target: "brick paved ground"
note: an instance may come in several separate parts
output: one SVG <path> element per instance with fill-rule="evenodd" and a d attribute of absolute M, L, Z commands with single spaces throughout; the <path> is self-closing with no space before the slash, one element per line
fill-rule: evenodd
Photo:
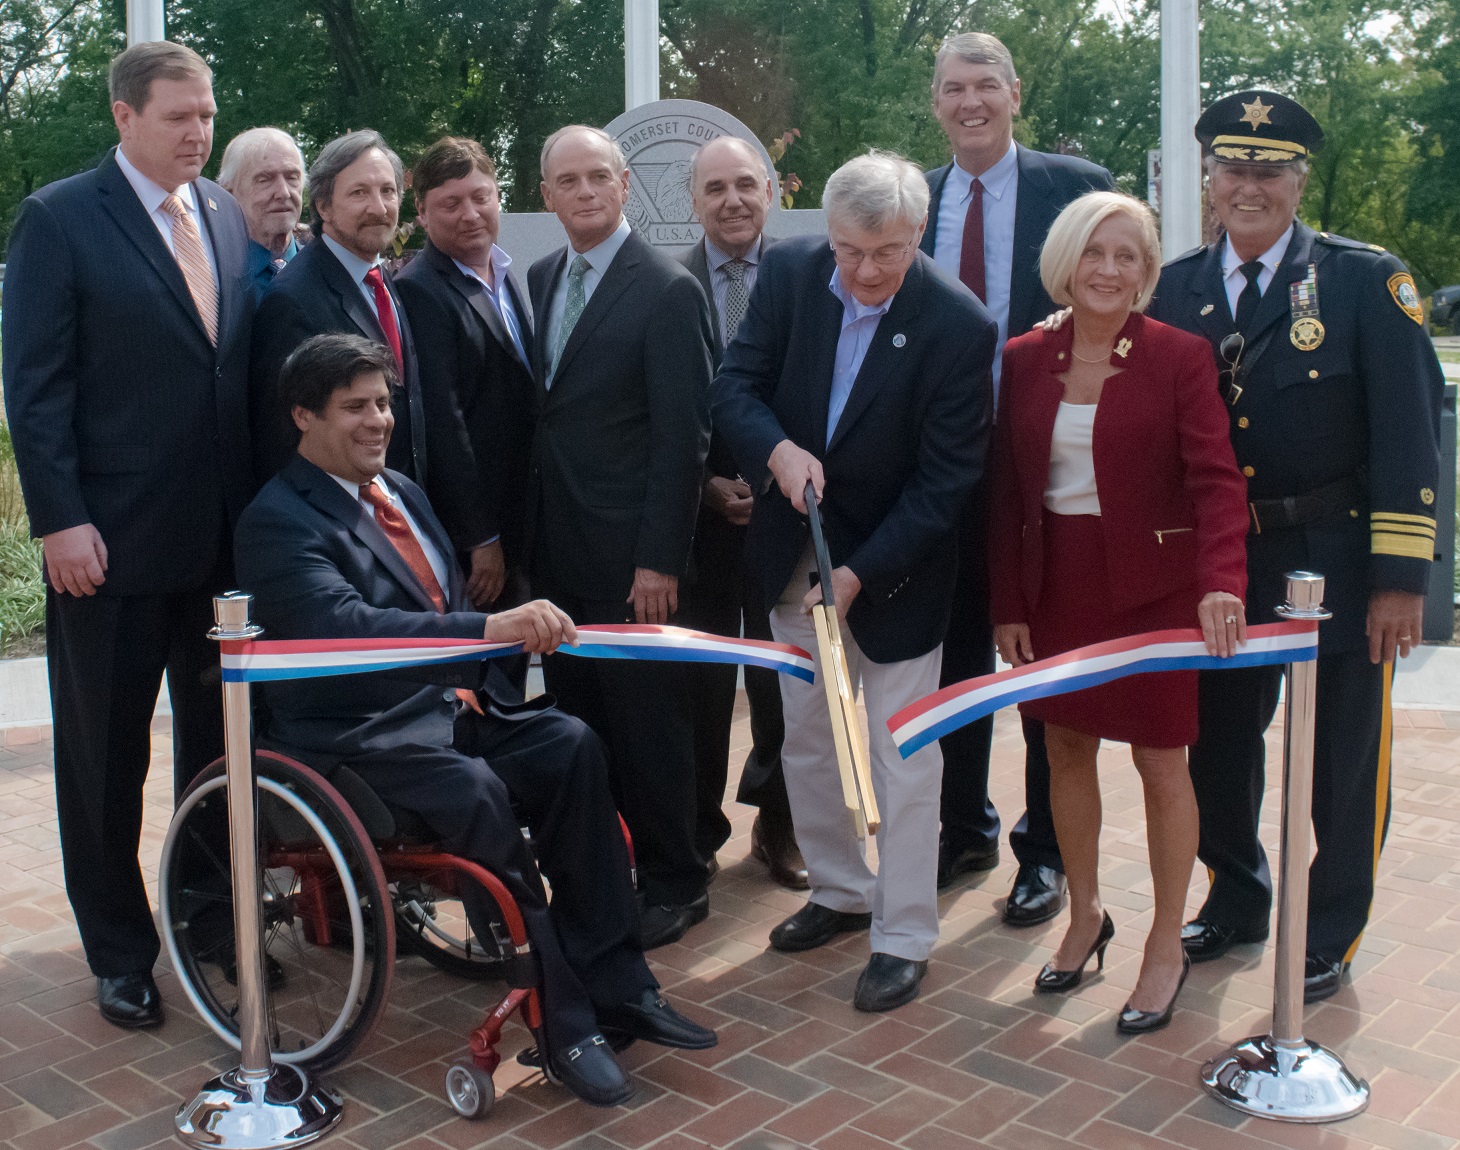
<path fill-rule="evenodd" d="M 589 1109 L 510 1061 L 498 1071 L 499 1104 L 482 1122 L 457 1121 L 441 1097 L 442 1076 L 488 997 L 487 988 L 456 982 L 413 959 L 400 961 L 390 1011 L 361 1058 L 327 1076 L 347 1097 L 346 1118 L 332 1145 L 371 1148 L 681 1148 L 708 1146 L 771 1150 L 787 1147 L 1042 1150 L 1073 1145 L 1101 1150 L 1270 1150 L 1273 1145 L 1318 1150 L 1379 1146 L 1402 1150 L 1449 1150 L 1460 1136 L 1460 715 L 1401 711 L 1397 724 L 1394 817 L 1372 926 L 1356 961 L 1357 982 L 1308 1014 L 1308 1034 L 1338 1048 L 1375 1089 L 1369 1113 L 1336 1127 L 1300 1127 L 1246 1120 L 1204 1097 L 1194 1084 L 1199 1063 L 1234 1039 L 1267 1029 L 1271 954 L 1258 946 L 1194 970 L 1172 1027 L 1143 1041 L 1119 1039 L 1112 1022 L 1134 981 L 1151 902 L 1138 783 L 1125 756 L 1106 751 L 1104 890 L 1118 929 L 1105 974 L 1068 998 L 1035 998 L 1028 988 L 1062 926 L 1018 932 L 1000 926 L 996 911 L 1014 870 L 1010 862 L 942 900 L 943 930 L 920 1001 L 886 1016 L 859 1015 L 847 1001 L 864 956 L 865 936 L 796 957 L 766 951 L 767 931 L 801 900 L 772 886 L 747 855 L 749 814 L 735 807 L 735 836 L 722 854 L 709 920 L 653 957 L 657 975 L 686 1012 L 720 1030 L 718 1049 L 676 1054 L 642 1044 L 624 1055 L 642 1087 L 631 1105 L 610 1111 Z M 123 1150 L 168 1142 L 174 1109 L 213 1071 L 235 1061 L 191 1013 L 168 972 L 159 977 L 170 1012 L 160 1031 L 128 1034 L 101 1021 L 61 886 L 47 729 L 0 731 L 0 1148 L 39 1150 L 81 1145 Z M 167 731 L 158 725 L 144 854 L 154 867 L 171 805 Z M 995 797 L 1006 814 L 1017 813 L 1020 783 L 1017 727 L 1006 714 L 997 727 Z"/>

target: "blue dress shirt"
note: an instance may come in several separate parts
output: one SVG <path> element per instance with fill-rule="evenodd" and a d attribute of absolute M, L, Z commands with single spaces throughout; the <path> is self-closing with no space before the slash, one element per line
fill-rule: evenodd
<path fill-rule="evenodd" d="M 291 237 L 289 243 L 281 257 L 275 257 L 270 250 L 251 238 L 249 242 L 247 264 L 247 278 L 254 288 L 257 296 L 261 296 L 270 285 L 274 277 L 280 269 L 275 266 L 276 259 L 281 259 L 286 263 L 294 258 L 298 251 L 297 242 Z"/>
<path fill-rule="evenodd" d="M 858 301 L 842 282 L 839 267 L 834 271 L 828 287 L 843 305 L 843 313 L 835 358 L 826 429 L 826 443 L 830 443 L 880 321 L 890 308 L 895 295 L 876 305 L 866 305 Z"/>

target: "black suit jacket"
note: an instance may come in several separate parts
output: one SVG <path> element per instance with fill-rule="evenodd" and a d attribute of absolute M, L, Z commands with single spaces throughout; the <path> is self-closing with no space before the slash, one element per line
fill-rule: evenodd
<path fill-rule="evenodd" d="M 481 639 L 487 615 L 468 609 L 462 575 L 453 558 L 450 539 L 419 488 L 399 472 L 387 471 L 384 477 L 449 566 L 448 612 L 436 612 L 425 590 L 358 499 L 352 499 L 336 480 L 298 454 L 263 488 L 241 517 L 236 534 L 239 585 L 254 595 L 253 614 L 269 639 L 405 638 Z M 485 685 L 494 698 L 511 701 L 512 693 L 489 661 L 484 681 L 480 664 L 445 665 L 411 672 L 385 672 L 265 684 L 270 739 L 306 754 L 341 759 L 413 745 L 451 747 L 456 703 L 453 687 Z"/>
<path fill-rule="evenodd" d="M 1049 230 L 1061 210 L 1071 201 L 1090 190 L 1115 190 L 1114 180 L 1106 169 L 1078 157 L 1038 152 L 1016 144 L 1018 178 L 1007 334 L 1013 336 L 1022 333 L 1056 309 L 1040 281 L 1039 254 Z M 920 248 L 930 257 L 934 254 L 942 191 L 952 166 L 951 162 L 926 174 L 931 196 L 928 223 Z"/>
<path fill-rule="evenodd" d="M 546 387 L 548 319 L 552 295 L 567 266 L 567 247 L 535 263 L 528 275 L 536 321 L 532 352 L 539 404 L 529 478 L 530 546 L 534 568 L 546 574 L 556 589 L 593 601 L 622 601 L 628 596 L 637 566 L 680 577 L 686 572 L 709 436 L 708 391 L 712 337 L 705 294 L 687 270 L 631 232 L 599 282 L 569 338 L 550 389 Z"/>
<path fill-rule="evenodd" d="M 786 437 L 822 460 L 827 483 L 821 508 L 833 565 L 848 565 L 864 584 L 847 616 L 853 636 L 867 657 L 881 664 L 918 657 L 940 644 L 946 631 L 957 568 L 954 529 L 965 499 L 981 478 L 992 415 L 989 376 L 997 335 L 996 325 L 975 297 L 919 253 L 878 327 L 829 445 L 825 437 L 833 370 L 844 308 L 829 288 L 835 259 L 822 236 L 782 240 L 762 263 L 745 321 L 727 352 L 714 385 L 714 418 L 757 496 L 750 527 L 750 553 L 767 607 L 779 599 L 809 541 L 809 527 L 772 481 L 767 465 L 772 449 Z"/>
<path fill-rule="evenodd" d="M 293 455 L 300 435 L 278 396 L 278 383 L 282 367 L 289 354 L 311 336 L 327 333 L 356 334 L 383 344 L 384 334 L 375 315 L 346 269 L 318 236 L 277 274 L 260 302 L 254 327 L 250 371 L 250 395 L 257 481 L 262 484 L 284 467 Z M 396 422 L 388 453 L 388 465 L 410 475 L 425 487 L 431 480 L 426 466 L 431 431 L 423 398 L 411 328 L 388 274 L 383 277 L 396 299 L 404 370 L 403 387 L 391 400 Z"/>
<path fill-rule="evenodd" d="M 527 471 L 535 398 L 531 369 L 519 359 L 498 310 L 479 283 L 462 273 L 455 263 L 428 242 L 394 281 L 411 324 L 419 367 L 428 395 L 437 394 L 452 407 L 447 414 L 463 427 L 465 439 L 449 434 L 440 452 L 432 442 L 432 469 L 455 477 L 449 493 L 432 497 L 462 551 L 500 534 L 507 564 L 516 566 L 522 563 Z M 504 286 L 519 319 L 525 348 L 531 348 L 532 331 L 520 286 L 509 271 Z"/>
<path fill-rule="evenodd" d="M 89 522 L 100 532 L 109 554 L 104 596 L 167 593 L 203 586 L 227 552 L 231 527 L 251 496 L 247 402 L 247 368 L 253 297 L 246 278 L 247 233 L 241 211 L 226 190 L 201 177 L 191 186 L 216 263 L 219 300 L 217 348 L 210 343 L 181 270 L 111 153 L 97 168 L 50 185 L 24 200 L 9 245 L 3 328 L 5 402 L 32 532 L 36 537 Z"/>

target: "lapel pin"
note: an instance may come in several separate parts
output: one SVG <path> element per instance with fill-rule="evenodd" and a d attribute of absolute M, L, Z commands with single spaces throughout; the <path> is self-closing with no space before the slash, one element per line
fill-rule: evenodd
<path fill-rule="evenodd" d="M 1215 305 L 1211 303 L 1207 303 L 1200 311 L 1200 315 L 1204 317 L 1210 314 L 1214 311 Z"/>
<path fill-rule="evenodd" d="M 892 346 L 899 349 L 905 346 L 907 341 L 906 336 L 902 333 L 898 333 L 893 336 L 892 341 Z"/>
<path fill-rule="evenodd" d="M 1122 338 L 1116 345 L 1114 349 L 1115 354 L 1123 359 L 1126 358 L 1132 346 L 1132 341 L 1128 338 Z"/>
<path fill-rule="evenodd" d="M 218 210 L 216 201 L 210 197 L 207 200 L 207 204 L 210 209 L 214 211 Z"/>

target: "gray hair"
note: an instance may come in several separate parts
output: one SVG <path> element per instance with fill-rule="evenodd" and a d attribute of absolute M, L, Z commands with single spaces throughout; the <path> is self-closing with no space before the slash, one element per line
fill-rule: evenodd
<path fill-rule="evenodd" d="M 621 147 L 615 137 L 603 130 L 594 126 L 572 124 L 560 128 L 552 133 L 545 141 L 540 153 L 540 172 L 543 180 L 547 181 L 547 168 L 550 152 L 566 135 L 575 132 L 584 132 L 596 138 L 605 145 L 616 168 L 616 172 L 621 175 L 628 167 L 628 163 Z"/>
<path fill-rule="evenodd" d="M 698 187 L 700 157 L 707 148 L 718 143 L 726 143 L 736 146 L 747 157 L 752 159 L 760 170 L 766 180 L 770 180 L 770 173 L 766 169 L 765 161 L 759 149 L 749 142 L 739 137 L 726 135 L 710 141 L 695 150 L 690 162 L 690 187 L 692 191 Z"/>
<path fill-rule="evenodd" d="M 945 61 L 952 56 L 967 63 L 993 65 L 1001 69 L 1006 84 L 1011 88 L 1018 78 L 1010 52 L 998 38 L 990 34 L 978 32 L 968 32 L 953 36 L 944 41 L 936 54 L 932 86 L 936 94 Z"/>
<path fill-rule="evenodd" d="M 292 148 L 297 158 L 301 174 L 305 171 L 306 166 L 302 152 L 294 138 L 282 130 L 274 127 L 259 127 L 246 130 L 233 138 L 228 144 L 223 154 L 217 182 L 232 193 L 240 171 L 259 157 L 270 143 L 283 143 Z"/>
<path fill-rule="evenodd" d="M 381 134 L 373 130 L 365 129 L 345 134 L 327 143 L 308 171 L 307 178 L 311 191 L 312 229 L 317 236 L 322 232 L 323 220 L 319 213 L 320 205 L 331 205 L 335 182 L 338 175 L 371 150 L 378 150 L 388 159 L 393 170 L 397 191 L 403 195 L 404 187 L 404 171 L 402 161 L 386 142 Z"/>
<path fill-rule="evenodd" d="M 1281 167 L 1295 172 L 1301 177 L 1306 177 L 1309 173 L 1309 164 L 1307 158 L 1297 158 L 1280 164 L 1274 163 L 1265 163 L 1256 166 L 1269 167 Z M 1209 178 L 1212 174 L 1215 167 L 1224 162 L 1209 152 L 1203 158 L 1203 171 Z"/>
<path fill-rule="evenodd" d="M 917 227 L 926 219 L 930 197 L 926 181 L 920 169 L 895 153 L 873 149 L 846 162 L 829 177 L 823 190 L 822 203 L 829 219 L 836 218 L 868 231 L 877 231 L 897 221 L 905 221 Z"/>

